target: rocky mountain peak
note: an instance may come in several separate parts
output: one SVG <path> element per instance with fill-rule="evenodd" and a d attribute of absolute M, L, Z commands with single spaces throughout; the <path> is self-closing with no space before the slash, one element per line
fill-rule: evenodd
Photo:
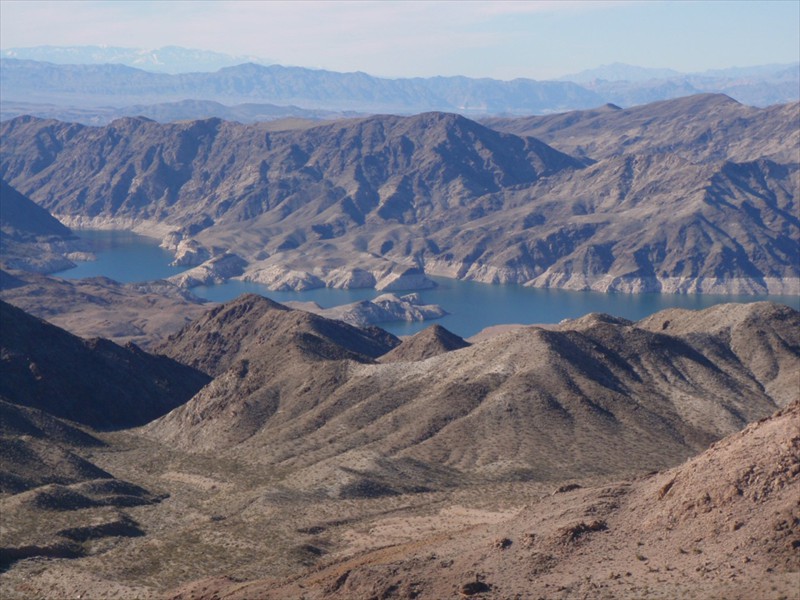
<path fill-rule="evenodd" d="M 454 334 L 440 325 L 434 324 L 402 342 L 401 344 L 379 359 L 381 363 L 398 362 L 411 362 L 421 360 L 447 352 L 470 346 L 464 339 Z"/>
<path fill-rule="evenodd" d="M 215 308 L 180 331 L 159 347 L 158 351 L 215 376 L 223 373 L 242 360 L 272 361 L 281 364 L 298 353 L 307 359 L 311 357 L 350 359 L 368 361 L 388 351 L 400 341 L 373 330 L 362 329 L 300 310 L 294 310 L 261 296 L 248 294 Z"/>

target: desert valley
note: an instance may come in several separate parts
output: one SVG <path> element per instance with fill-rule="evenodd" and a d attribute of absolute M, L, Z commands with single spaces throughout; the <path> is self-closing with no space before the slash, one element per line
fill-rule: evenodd
<path fill-rule="evenodd" d="M 395 79 L 251 64 L 173 75 L 109 63 L 59 65 L 54 48 L 3 56 L 0 156 L 0 597 L 8 600 L 89 598 L 198 600 L 451 598 L 554 599 L 678 598 L 799 599 L 800 591 L 800 111 L 798 65 L 753 69 L 750 75 L 660 73 L 638 80 L 512 81 L 460 78 Z M 588 294 L 716 294 L 732 298 L 695 311 L 671 307 L 633 320 L 598 311 L 554 322 L 500 320 L 474 336 L 435 323 L 453 307 L 425 302 L 439 279 Z M 107 276 L 73 279 L 69 269 L 99 257 L 85 230 L 136 232 L 168 252 L 175 274 L 120 283 Z M 276 302 L 269 292 L 364 289 L 366 298 L 334 307 L 307 301 Z M 218 303 L 199 291 L 234 282 L 262 290 Z M 427 322 L 420 332 L 400 337 L 382 328 L 398 321 Z"/>

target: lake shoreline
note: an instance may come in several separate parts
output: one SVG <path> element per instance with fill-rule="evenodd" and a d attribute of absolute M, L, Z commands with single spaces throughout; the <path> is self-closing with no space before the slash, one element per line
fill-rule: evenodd
<path fill-rule="evenodd" d="M 488 327 L 512 324 L 553 324 L 594 312 L 605 313 L 635 321 L 666 308 L 701 309 L 719 303 L 771 300 L 799 308 L 800 297 L 777 295 L 750 295 L 630 293 L 562 290 L 554 288 L 533 288 L 515 284 L 491 284 L 430 275 L 437 287 L 418 292 L 425 304 L 437 304 L 450 314 L 439 319 L 420 322 L 382 322 L 381 327 L 396 335 L 412 335 L 436 322 L 464 338 L 477 334 Z M 145 280 L 164 279 L 184 271 L 186 267 L 171 267 L 172 254 L 158 245 L 152 236 L 143 238 L 134 232 L 107 229 L 87 235 L 88 231 L 83 231 L 85 239 L 93 238 L 102 248 L 96 252 L 97 260 L 59 273 L 54 276 L 69 279 L 103 276 L 124 282 L 133 282 L 137 274 Z M 301 291 L 274 291 L 261 284 L 229 278 L 225 283 L 191 288 L 195 295 L 211 302 L 226 302 L 244 293 L 257 293 L 278 302 L 298 301 L 302 302 L 313 301 L 325 309 L 365 300 L 372 300 L 383 293 L 373 288 L 340 289 L 324 287 Z"/>

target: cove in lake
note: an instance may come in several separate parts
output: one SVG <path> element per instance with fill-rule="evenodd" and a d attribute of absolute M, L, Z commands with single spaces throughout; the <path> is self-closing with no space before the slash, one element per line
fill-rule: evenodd
<path fill-rule="evenodd" d="M 612 294 L 529 288 L 516 285 L 496 285 L 432 277 L 438 284 L 437 288 L 418 292 L 425 303 L 438 304 L 451 314 L 435 321 L 460 336 L 468 337 L 489 326 L 508 323 L 531 324 L 556 323 L 564 319 L 579 317 L 591 312 L 603 312 L 635 321 L 667 308 L 701 309 L 724 302 L 751 302 L 763 300 L 778 302 L 800 309 L 800 298 L 792 296 L 747 296 L 692 294 Z M 84 231 L 77 232 L 97 256 L 97 261 L 82 262 L 75 268 L 60 272 L 58 276 L 72 279 L 99 276 L 105 276 L 121 282 L 135 282 L 165 278 L 183 271 L 186 267 L 170 267 L 171 253 L 159 247 L 157 240 L 122 231 Z M 297 301 L 314 301 L 324 308 L 377 297 L 382 293 L 372 289 L 343 290 L 323 288 L 301 292 L 277 292 L 255 283 L 231 280 L 223 284 L 191 288 L 197 296 L 218 302 L 228 301 L 244 293 L 257 293 L 278 302 Z M 378 324 L 396 335 L 410 335 L 430 326 L 433 321 L 415 323 L 397 322 Z"/>
<path fill-rule="evenodd" d="M 53 275 L 69 279 L 79 279 L 102 276 L 124 283 L 140 282 L 166 278 L 184 271 L 187 267 L 174 267 L 169 264 L 174 258 L 172 253 L 160 247 L 157 240 L 126 231 L 118 230 L 80 230 L 74 232 L 81 238 L 82 246 L 97 256 L 95 261 L 74 261 L 77 266 Z"/>

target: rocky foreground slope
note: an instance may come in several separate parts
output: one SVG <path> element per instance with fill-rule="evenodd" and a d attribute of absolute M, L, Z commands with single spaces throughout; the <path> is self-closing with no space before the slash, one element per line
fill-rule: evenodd
<path fill-rule="evenodd" d="M 172 592 L 173 600 L 269 598 L 477 598 L 706 598 L 796 598 L 800 587 L 799 532 L 800 511 L 797 500 L 800 489 L 800 403 L 795 402 L 771 417 L 728 437 L 679 467 L 638 479 L 585 488 L 576 484 L 564 486 L 548 496 L 541 496 L 499 523 L 468 527 L 455 532 L 419 532 L 416 539 L 348 557 L 296 579 L 242 582 L 223 578 L 201 580 Z M 372 521 L 371 532 L 377 532 L 390 526 L 388 517 Z"/>
<path fill-rule="evenodd" d="M 159 346 L 160 357 L 98 341 L 84 342 L 9 307 L 4 308 L 4 382 L 16 384 L 0 404 L 0 561 L 0 595 L 5 598 L 162 597 L 170 588 L 186 597 L 288 596 L 389 597 L 476 595 L 505 598 L 536 588 L 543 597 L 666 595 L 679 588 L 699 597 L 734 595 L 768 588 L 767 598 L 783 597 L 796 584 L 797 400 L 797 375 L 800 371 L 800 312 L 772 303 L 722 305 L 699 312 L 668 310 L 636 323 L 593 314 L 548 330 L 530 326 L 467 346 L 438 327 L 402 342 L 377 328 L 360 329 L 248 295 L 207 312 Z M 71 418 L 138 416 L 125 413 L 157 389 L 188 383 L 186 372 L 212 379 L 185 403 L 142 427 L 101 432 L 44 412 L 76 409 Z M 642 479 L 642 472 L 671 468 L 782 406 L 785 415 L 742 435 L 743 449 L 728 452 L 725 442 L 675 471 Z M 13 322 L 13 344 L 5 343 L 7 322 Z"/>
<path fill-rule="evenodd" d="M 100 128 L 20 116 L 1 125 L 0 175 L 64 222 L 76 226 L 135 228 L 160 235 L 184 265 L 203 264 L 182 284 L 193 285 L 238 276 L 274 287 L 381 287 L 385 276 L 415 267 L 434 275 L 493 282 L 604 291 L 800 293 L 800 222 L 796 217 L 800 172 L 796 151 L 800 129 L 799 104 L 760 109 L 744 106 L 722 95 L 702 95 L 622 110 L 611 108 L 520 120 L 489 121 L 504 133 L 453 114 L 429 113 L 408 117 L 380 115 L 275 132 L 269 124 L 242 125 L 217 119 L 161 124 L 142 118 L 125 118 Z"/>

